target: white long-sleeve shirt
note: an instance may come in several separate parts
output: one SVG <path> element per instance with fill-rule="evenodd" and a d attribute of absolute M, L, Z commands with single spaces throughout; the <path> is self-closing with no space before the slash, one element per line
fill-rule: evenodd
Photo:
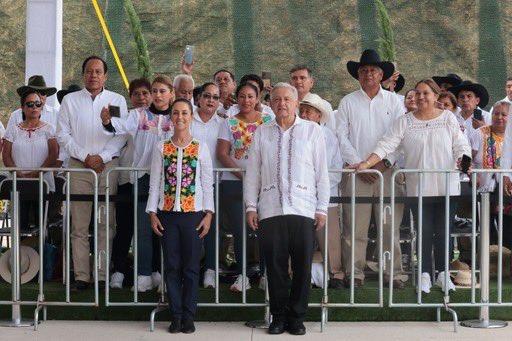
<path fill-rule="evenodd" d="M 314 219 L 315 213 L 327 214 L 330 193 L 325 141 L 322 129 L 318 124 L 296 117 L 293 125 L 288 130 L 283 130 L 275 121 L 259 126 L 253 137 L 253 142 L 250 148 L 244 186 L 244 193 L 247 211 L 258 211 L 259 220 L 281 215 L 299 215 Z"/>
<path fill-rule="evenodd" d="M 326 156 L 328 167 L 328 169 L 334 169 L 339 170 L 343 168 L 343 160 L 341 154 L 337 137 L 332 131 L 331 129 L 324 125 L 322 128 L 324 135 L 326 147 Z M 329 172 L 330 192 L 330 197 L 335 197 L 339 196 L 339 185 L 341 181 L 342 177 L 342 173 L 334 172 Z M 338 204 L 330 204 L 329 207 L 336 207 Z"/>
<path fill-rule="evenodd" d="M 154 147 L 151 164 L 149 198 L 147 203 L 146 212 L 157 212 L 157 209 L 165 211 L 186 212 L 210 211 L 214 213 L 213 184 L 213 171 L 211 159 L 207 144 L 194 138 L 188 146 L 183 148 L 175 146 L 170 139 L 158 142 Z"/>
<path fill-rule="evenodd" d="M 500 169 L 512 169 L 512 120 L 508 120 L 507 122 L 502 149 L 502 152 L 500 162 Z M 512 173 L 506 173 L 505 175 L 509 177 L 512 181 Z"/>
<path fill-rule="evenodd" d="M 115 135 L 128 135 L 132 136 L 134 145 L 133 150 L 132 167 L 139 168 L 150 168 L 151 164 L 151 157 L 155 144 L 162 140 L 170 138 L 173 130 L 172 124 L 168 115 L 159 115 L 154 113 L 148 108 L 131 109 L 126 117 L 117 118 L 113 117 L 110 121 L 115 130 Z M 138 171 L 138 179 L 149 172 Z M 104 129 L 104 134 L 111 135 L 113 134 Z"/>
<path fill-rule="evenodd" d="M 105 164 L 120 155 L 120 151 L 126 145 L 126 136 L 120 135 L 111 135 L 105 134 L 100 115 L 102 108 L 111 105 L 120 107 L 120 112 L 122 117 L 127 115 L 127 107 L 125 98 L 118 94 L 105 89 L 100 93 L 93 100 L 90 93 L 85 89 L 68 94 L 64 98 L 61 105 L 59 116 L 57 132 L 60 147 L 65 149 L 70 156 L 83 162 L 88 155 L 99 155 Z"/>
<path fill-rule="evenodd" d="M 204 122 L 199 115 L 197 109 L 193 112 L 193 119 L 191 125 L 191 132 L 192 136 L 200 141 L 205 142 L 208 146 L 211 156 L 214 168 L 220 168 L 221 166 L 215 155 L 218 136 L 221 125 L 224 123 L 224 119 L 216 113 L 212 116 L 208 122 Z"/>
<path fill-rule="evenodd" d="M 395 94 L 381 88 L 376 96 L 372 99 L 361 89 L 351 93 L 342 98 L 339 105 L 336 119 L 337 127 L 337 133 L 340 144 L 340 148 L 344 162 L 351 164 L 359 163 L 371 153 L 375 148 L 378 142 L 388 131 L 396 119 L 404 114 L 403 105 L 399 99 Z M 398 153 L 394 153 L 386 157 L 390 162 L 394 163 L 398 157 Z"/>
<path fill-rule="evenodd" d="M 395 122 L 388 133 L 380 140 L 373 152 L 383 159 L 400 147 L 403 151 L 406 169 L 422 169 L 426 170 L 439 169 L 455 169 L 457 160 L 464 154 L 471 157 L 471 149 L 452 112 L 445 110 L 436 118 L 429 120 L 419 120 L 412 113 L 399 117 Z M 446 177 L 444 173 L 423 173 L 422 192 L 423 196 L 440 196 L 446 194 Z M 418 173 L 406 173 L 407 196 L 417 196 L 419 177 Z M 450 195 L 460 195 L 460 179 L 458 173 L 451 173 L 449 177 L 449 187 Z"/>

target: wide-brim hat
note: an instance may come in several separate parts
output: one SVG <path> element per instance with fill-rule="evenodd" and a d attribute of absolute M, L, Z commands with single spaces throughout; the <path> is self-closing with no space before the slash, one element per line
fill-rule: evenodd
<path fill-rule="evenodd" d="M 66 89 L 59 90 L 57 93 L 57 98 L 59 103 L 62 103 L 63 97 L 70 93 L 82 90 L 80 86 L 75 84 L 72 84 Z"/>
<path fill-rule="evenodd" d="M 300 101 L 300 105 L 307 105 L 312 107 L 316 109 L 321 113 L 320 124 L 324 124 L 328 122 L 330 117 L 331 113 L 329 109 L 326 105 L 325 102 L 319 95 L 311 93 L 308 93 L 308 94 L 304 96 L 302 101 Z"/>
<path fill-rule="evenodd" d="M 452 87 L 447 90 L 451 91 L 457 98 L 460 91 L 470 91 L 474 93 L 476 97 L 480 99 L 478 106 L 481 108 L 485 108 L 489 101 L 489 95 L 487 89 L 483 85 L 476 83 L 472 82 L 468 80 L 462 82 L 458 85 Z"/>
<path fill-rule="evenodd" d="M 57 89 L 54 87 L 47 87 L 46 83 L 43 76 L 41 75 L 34 75 L 29 78 L 28 83 L 29 84 L 19 87 L 17 90 L 18 95 L 21 96 L 28 90 L 32 89 L 42 94 L 43 95 L 50 96 L 56 93 Z"/>
<path fill-rule="evenodd" d="M 374 49 L 368 49 L 362 52 L 359 62 L 353 61 L 349 61 L 347 64 L 347 69 L 349 73 L 353 78 L 358 79 L 358 69 L 363 66 L 368 65 L 373 65 L 377 66 L 383 70 L 383 80 L 388 79 L 394 73 L 395 67 L 393 63 L 388 61 L 382 61 L 379 55 Z"/>
<path fill-rule="evenodd" d="M 462 78 L 456 74 L 452 73 L 450 73 L 445 76 L 433 76 L 432 78 L 440 87 L 442 83 L 447 83 L 453 85 L 451 86 L 456 86 L 462 83 Z"/>
<path fill-rule="evenodd" d="M 32 248 L 28 246 L 22 245 L 20 247 L 20 283 L 23 284 L 28 282 L 35 277 L 39 270 L 39 254 Z M 0 258 L 0 275 L 6 282 L 11 283 L 11 265 L 12 249 L 8 249 Z"/>

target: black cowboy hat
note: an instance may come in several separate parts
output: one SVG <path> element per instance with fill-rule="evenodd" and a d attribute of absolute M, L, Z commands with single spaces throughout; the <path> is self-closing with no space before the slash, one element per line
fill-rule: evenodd
<path fill-rule="evenodd" d="M 395 83 L 394 92 L 397 93 L 405 86 L 405 80 L 401 73 L 399 75 Z M 388 90 L 390 89 L 385 89 Z"/>
<path fill-rule="evenodd" d="M 34 75 L 29 78 L 28 83 L 27 85 L 22 86 L 17 89 L 18 96 L 22 96 L 24 92 L 31 89 L 36 91 L 43 95 L 47 96 L 51 96 L 57 92 L 57 89 L 54 87 L 47 87 L 43 76 L 41 75 Z"/>
<path fill-rule="evenodd" d="M 478 106 L 481 108 L 485 108 L 489 101 L 489 96 L 488 92 L 484 86 L 480 84 L 474 83 L 468 80 L 467 80 L 460 83 L 459 85 L 449 88 L 449 91 L 453 93 L 457 98 L 460 91 L 470 91 L 474 93 L 476 97 L 480 99 Z"/>
<path fill-rule="evenodd" d="M 59 103 L 62 103 L 63 98 L 68 94 L 73 92 L 80 91 L 81 89 L 81 87 L 79 85 L 73 84 L 69 86 L 68 89 L 63 89 L 58 91 L 57 94 L 57 98 Z"/>
<path fill-rule="evenodd" d="M 462 83 L 462 78 L 456 74 L 452 73 L 450 73 L 445 76 L 433 76 L 432 78 L 436 84 L 437 83 L 440 87 L 442 83 L 447 83 L 453 85 L 451 86 L 456 86 Z"/>
<path fill-rule="evenodd" d="M 393 63 L 386 61 L 381 61 L 380 57 L 376 51 L 372 49 L 366 49 L 362 54 L 359 62 L 351 61 L 347 62 L 347 69 L 351 76 L 358 80 L 358 71 L 359 67 L 367 65 L 373 65 L 377 66 L 383 70 L 383 80 L 388 79 L 393 73 L 395 69 Z"/>

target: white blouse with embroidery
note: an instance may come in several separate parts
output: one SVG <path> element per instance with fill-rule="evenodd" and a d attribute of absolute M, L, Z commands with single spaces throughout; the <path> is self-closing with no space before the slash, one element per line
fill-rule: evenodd
<path fill-rule="evenodd" d="M 464 154 L 471 156 L 471 148 L 466 138 L 460 128 L 457 120 L 451 111 L 445 110 L 437 117 L 430 120 L 419 120 L 412 113 L 401 116 L 395 121 L 390 130 L 378 143 L 376 148 L 373 152 L 383 159 L 401 147 L 405 158 L 405 169 L 423 169 L 427 170 L 438 169 L 455 169 L 457 160 Z M 422 190 L 423 196 L 441 196 L 446 194 L 446 176 L 442 173 L 423 173 Z M 418 173 L 406 173 L 407 196 L 417 196 L 419 177 Z M 460 195 L 460 178 L 458 173 L 452 173 L 449 177 L 449 195 Z"/>
<path fill-rule="evenodd" d="M 275 121 L 259 126 L 254 135 L 248 158 L 244 188 L 244 193 L 247 211 L 258 211 L 259 220 L 281 215 L 300 215 L 314 219 L 315 213 L 327 214 L 330 194 L 329 177 L 326 156 L 326 147 L 322 127 L 314 122 L 306 121 L 296 117 L 293 125 L 288 130 L 283 130 Z"/>
<path fill-rule="evenodd" d="M 209 211 L 214 212 L 213 186 L 213 170 L 211 158 L 207 144 L 194 139 L 185 147 L 178 147 L 169 139 L 157 143 L 153 148 L 150 177 L 150 186 L 146 212 L 157 212 L 157 209 L 164 211 L 187 212 Z"/>
<path fill-rule="evenodd" d="M 153 148 L 157 142 L 169 138 L 172 133 L 172 123 L 168 115 L 158 115 L 153 113 L 147 108 L 138 108 L 129 111 L 127 118 L 121 118 L 113 117 L 111 120 L 116 135 L 130 134 L 133 138 L 134 147 L 132 167 L 141 168 L 149 168 L 151 165 L 151 157 Z M 141 171 L 137 173 L 139 178 L 149 173 Z M 105 131 L 106 134 L 113 134 L 106 130 Z"/>
<path fill-rule="evenodd" d="M 48 140 L 52 139 L 56 139 L 55 129 L 51 124 L 41 121 L 41 125 L 35 129 L 29 129 L 21 127 L 21 123 L 9 126 L 5 134 L 4 139 L 12 143 L 11 156 L 16 166 L 16 167 L 33 168 L 40 168 L 48 156 L 49 152 L 48 144 Z M 43 177 L 47 183 L 50 191 L 55 191 L 54 177 L 52 172 L 46 172 Z"/>

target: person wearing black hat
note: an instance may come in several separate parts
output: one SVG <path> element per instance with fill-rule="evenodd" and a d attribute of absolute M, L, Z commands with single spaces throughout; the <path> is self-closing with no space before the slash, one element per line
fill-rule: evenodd
<path fill-rule="evenodd" d="M 456 86 L 462 83 L 462 78 L 456 74 L 454 73 L 450 73 L 445 76 L 433 76 L 432 78 L 441 89 L 446 90 L 454 86 Z"/>
<path fill-rule="evenodd" d="M 487 90 L 483 85 L 471 82 L 472 81 L 464 81 L 456 86 L 450 88 L 449 91 L 453 93 L 457 99 L 458 105 L 460 108 L 460 112 L 456 112 L 455 114 L 459 123 L 464 127 L 466 136 L 467 136 L 471 142 L 471 136 L 473 136 L 478 128 L 488 125 L 491 125 L 492 121 L 491 114 L 483 109 L 489 102 L 489 96 Z"/>
<path fill-rule="evenodd" d="M 75 91 L 79 91 L 82 89 L 79 85 L 75 84 L 71 84 L 67 89 L 64 89 L 57 91 L 57 97 L 59 104 L 61 104 L 63 100 L 64 96 L 65 96 L 70 93 L 77 92 Z"/>
<path fill-rule="evenodd" d="M 351 61 L 347 62 L 347 69 L 351 76 L 358 80 L 361 88 L 345 96 L 340 102 L 336 119 L 337 123 L 337 133 L 343 160 L 349 164 L 361 162 L 372 150 L 385 133 L 391 128 L 393 122 L 404 113 L 403 104 L 395 94 L 381 88 L 382 79 L 387 79 L 393 75 L 395 69 L 393 63 L 386 61 L 382 61 L 375 50 L 364 50 L 359 62 Z M 368 204 L 358 204 L 355 208 L 355 221 L 354 270 L 354 280 L 355 286 L 362 286 L 364 282 L 364 270 L 366 262 L 366 253 L 368 238 L 368 233 L 372 212 L 372 206 Z M 376 174 L 360 174 L 356 179 L 356 196 L 378 196 L 380 189 Z M 407 276 L 403 274 L 401 262 L 401 253 L 398 235 L 398 229 L 396 229 L 395 246 L 394 283 L 395 288 L 403 287 L 403 283 L 407 280 Z M 373 168 L 382 172 L 384 176 L 385 191 L 389 191 L 390 180 L 395 162 L 398 157 L 398 153 L 393 153 L 383 160 L 376 164 Z M 346 269 L 351 269 L 351 228 L 343 230 L 342 258 Z M 382 252 L 390 250 L 391 228 L 389 223 L 384 225 L 384 248 Z M 342 181 L 342 190 L 345 195 L 350 195 L 351 187 L 347 176 Z M 348 213 L 343 216 L 344 226 L 350 226 L 350 204 L 343 211 Z M 395 221 L 402 221 L 403 206 L 397 205 L 395 211 Z M 384 220 L 390 222 L 392 217 L 388 216 Z M 376 206 L 373 213 L 377 213 Z"/>
<path fill-rule="evenodd" d="M 34 75 L 29 78 L 27 85 L 22 86 L 17 89 L 18 96 L 21 96 L 28 90 L 34 89 L 40 96 L 41 101 L 43 105 L 41 112 L 41 120 L 51 124 L 55 129 L 57 124 L 57 110 L 54 108 L 46 104 L 46 100 L 48 96 L 54 95 L 58 90 L 54 87 L 49 87 L 47 86 L 43 76 L 39 75 Z M 11 113 L 11 114 L 7 124 L 7 129 L 20 123 L 24 120 L 23 114 L 21 109 L 18 109 Z"/>

